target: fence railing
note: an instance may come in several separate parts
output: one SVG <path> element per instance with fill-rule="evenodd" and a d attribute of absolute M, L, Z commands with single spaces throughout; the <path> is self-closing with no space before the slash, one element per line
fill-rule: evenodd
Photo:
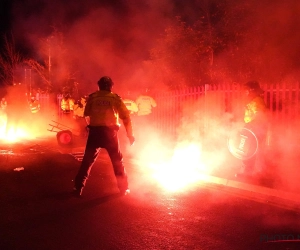
<path fill-rule="evenodd" d="M 44 111 L 44 110 L 46 111 L 50 109 L 51 105 L 50 95 L 48 94 L 40 94 L 36 96 L 37 100 L 39 100 L 41 106 L 41 110 Z"/>
<path fill-rule="evenodd" d="M 211 125 L 207 122 L 213 120 L 218 121 L 227 119 L 223 117 L 238 117 L 243 118 L 244 106 L 243 91 L 239 85 L 231 84 L 221 84 L 219 85 L 209 85 L 196 87 L 160 93 L 155 96 L 157 102 L 157 106 L 154 110 L 154 115 L 156 127 L 163 133 L 173 136 L 177 136 L 178 128 L 184 126 L 188 126 L 193 123 L 200 128 L 204 128 Z M 264 85 L 261 86 L 264 91 L 263 96 L 269 110 L 271 123 L 282 122 L 291 123 L 300 118 L 299 90 L 299 82 L 287 85 L 281 85 L 277 84 L 268 86 Z"/>
<path fill-rule="evenodd" d="M 158 106 L 153 110 L 153 120 L 155 124 L 155 128 L 166 136 L 170 136 L 176 138 L 182 128 L 190 129 L 199 128 L 200 133 L 206 130 L 207 128 L 212 129 L 217 124 L 224 124 L 233 120 L 238 119 L 243 120 L 244 110 L 244 96 L 240 85 L 231 84 L 223 83 L 225 84 L 200 86 L 171 91 L 165 91 L 154 96 Z M 299 82 L 288 84 L 261 85 L 264 92 L 263 96 L 269 110 L 271 124 L 283 123 L 286 128 L 295 121 L 300 120 L 300 91 Z M 62 95 L 57 95 L 57 111 L 58 117 L 61 117 L 62 111 L 60 107 L 60 103 L 62 99 Z M 45 96 L 45 106 L 46 104 L 46 99 L 50 97 Z"/>

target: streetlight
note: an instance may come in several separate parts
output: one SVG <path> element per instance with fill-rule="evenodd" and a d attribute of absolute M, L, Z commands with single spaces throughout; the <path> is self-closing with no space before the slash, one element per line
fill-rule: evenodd
<path fill-rule="evenodd" d="M 51 39 L 54 37 L 52 36 L 51 36 L 47 38 L 48 46 L 48 65 L 49 77 L 48 81 L 49 79 L 49 84 L 51 87 Z"/>

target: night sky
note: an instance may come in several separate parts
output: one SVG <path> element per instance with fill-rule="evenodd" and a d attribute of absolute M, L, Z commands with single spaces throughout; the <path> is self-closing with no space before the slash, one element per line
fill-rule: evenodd
<path fill-rule="evenodd" d="M 41 36 L 39 37 L 50 35 L 54 26 L 63 32 L 67 32 L 80 22 L 86 19 L 95 12 L 102 11 L 98 18 L 95 14 L 94 26 L 102 23 L 108 30 L 111 25 L 123 26 L 115 32 L 126 33 L 126 25 L 131 18 L 141 18 L 145 20 L 137 20 L 136 26 L 141 25 L 143 29 L 146 28 L 151 31 L 154 23 L 158 29 L 156 21 L 172 19 L 180 6 L 174 1 L 169 0 L 165 1 L 144 1 L 133 0 L 129 1 L 125 0 L 82 0 L 72 1 L 68 0 L 64 1 L 55 0 L 51 1 L 47 0 L 2 0 L 0 4 L 1 18 L 0 30 L 2 34 L 12 32 L 17 42 L 22 40 L 23 46 L 27 46 L 26 43 L 32 44 L 31 38 Z M 153 20 L 151 12 L 157 12 L 156 16 L 157 20 Z"/>
<path fill-rule="evenodd" d="M 41 54 L 40 40 L 49 37 L 55 28 L 64 33 L 64 41 L 72 62 L 78 66 L 81 72 L 77 73 L 76 78 L 84 82 L 94 82 L 102 74 L 110 75 L 119 82 L 126 81 L 133 85 L 141 79 L 139 67 L 143 60 L 149 59 L 149 51 L 158 37 L 163 33 L 166 26 L 175 20 L 175 16 L 183 10 L 179 0 L 148 0 L 144 1 L 136 0 L 79 0 L 75 1 L 45 0 L 8 0 L 1 3 L 1 33 L 13 34 L 18 49 L 30 57 L 41 61 Z"/>
<path fill-rule="evenodd" d="M 0 32 L 3 33 L 9 31 L 10 27 L 10 23 L 11 13 L 10 15 L 11 7 L 11 1 L 7 0 L 2 0 L 0 3 Z"/>

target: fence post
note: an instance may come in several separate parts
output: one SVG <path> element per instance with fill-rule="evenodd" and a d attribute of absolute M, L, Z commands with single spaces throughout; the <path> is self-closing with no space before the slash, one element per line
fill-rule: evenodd
<path fill-rule="evenodd" d="M 296 107 L 296 114 L 294 115 L 298 116 L 299 114 L 299 82 L 296 82 L 295 93 L 296 91 L 295 95 Z"/>
<path fill-rule="evenodd" d="M 58 94 L 57 97 L 57 107 L 58 111 L 57 109 L 59 120 L 61 118 L 63 113 L 62 114 L 61 103 L 63 96 L 62 94 Z"/>

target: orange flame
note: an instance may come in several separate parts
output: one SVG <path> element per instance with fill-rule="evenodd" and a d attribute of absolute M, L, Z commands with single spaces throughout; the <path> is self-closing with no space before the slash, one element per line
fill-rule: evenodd
<path fill-rule="evenodd" d="M 25 125 L 18 124 L 18 125 L 13 124 L 8 126 L 7 121 L 7 115 L 4 113 L 0 115 L 0 140 L 2 140 L 8 142 L 15 142 L 25 138 L 32 138 Z"/>
<path fill-rule="evenodd" d="M 155 164 L 151 164 L 152 174 L 153 178 L 165 189 L 172 192 L 181 191 L 202 179 L 203 172 L 207 172 L 207 168 L 202 161 L 201 156 L 201 146 L 194 144 L 186 144 L 188 145 L 183 145 L 175 149 L 172 157 L 169 161 Z"/>

